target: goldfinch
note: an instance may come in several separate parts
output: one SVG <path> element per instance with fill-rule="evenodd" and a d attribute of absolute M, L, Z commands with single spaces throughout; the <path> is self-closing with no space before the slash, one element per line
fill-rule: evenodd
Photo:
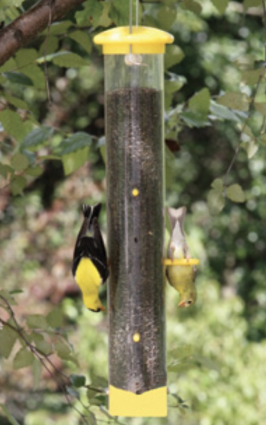
<path fill-rule="evenodd" d="M 73 258 L 72 271 L 74 277 L 82 292 L 84 304 L 90 311 L 97 312 L 104 310 L 104 309 L 99 298 L 99 288 L 106 280 L 109 274 L 108 270 L 106 253 L 98 222 L 98 218 L 101 208 L 101 203 L 94 206 L 83 205 L 83 209 L 84 221 L 78 234 L 75 246 Z"/>
<path fill-rule="evenodd" d="M 195 284 L 195 274 L 196 270 L 195 266 L 185 265 L 187 266 L 172 265 L 174 266 L 166 266 L 166 272 L 167 278 L 171 286 L 172 286 L 180 293 L 180 301 L 177 307 L 188 307 L 194 304 L 197 298 L 197 294 Z M 189 252 L 183 228 L 186 211 L 186 207 L 181 207 L 177 209 L 171 208 L 167 209 L 171 225 L 172 231 L 168 249 L 168 258 L 172 260 L 177 259 L 185 259 L 189 260 Z"/>

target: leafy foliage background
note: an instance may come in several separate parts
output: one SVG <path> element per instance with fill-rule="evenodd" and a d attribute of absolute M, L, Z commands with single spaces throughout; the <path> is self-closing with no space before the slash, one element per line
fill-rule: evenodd
<path fill-rule="evenodd" d="M 106 389 L 108 372 L 107 316 L 90 314 L 83 306 L 71 273 L 72 250 L 81 219 L 81 203 L 105 202 L 105 171 L 103 65 L 100 49 L 92 44 L 92 38 L 98 32 L 115 25 L 128 25 L 128 1 L 87 1 L 18 52 L 0 68 L 0 136 L 1 150 L 0 177 L 1 235 L 0 242 L 1 264 L 0 318 L 3 322 L 16 326 L 5 299 L 9 302 L 20 327 L 15 331 L 5 325 L 0 332 L 1 375 L 0 424 L 79 423 L 113 422 L 137 424 L 230 424 L 263 425 L 265 420 L 265 361 L 266 337 L 265 252 L 266 226 L 265 119 L 266 111 L 263 1 L 193 0 L 164 0 L 158 4 L 142 1 L 140 9 L 142 23 L 169 31 L 175 35 L 175 44 L 168 47 L 165 58 L 166 202 L 169 206 L 187 205 L 189 212 L 186 228 L 192 253 L 201 260 L 197 281 L 199 296 L 196 306 L 183 312 L 177 309 L 178 295 L 167 287 L 167 322 L 169 414 L 167 419 L 115 419 L 108 417 Z M 0 19 L 8 24 L 36 2 L 28 0 L 1 0 Z M 37 357 L 52 361 L 52 377 Z M 232 168 L 228 169 L 237 149 L 237 156 Z M 101 216 L 104 231 L 107 217 Z M 22 329 L 28 345 L 17 330 Z"/>

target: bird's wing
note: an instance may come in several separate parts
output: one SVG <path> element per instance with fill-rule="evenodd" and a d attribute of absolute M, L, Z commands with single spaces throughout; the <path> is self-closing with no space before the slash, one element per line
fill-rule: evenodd
<path fill-rule="evenodd" d="M 96 240 L 92 237 L 85 236 L 81 238 L 75 249 L 72 267 L 72 272 L 74 276 L 76 271 L 76 270 L 81 259 L 85 257 L 90 259 L 92 261 L 99 272 L 102 278 L 103 282 L 107 279 L 108 275 L 108 270 L 105 250 L 103 251 L 101 246 L 99 246 Z"/>

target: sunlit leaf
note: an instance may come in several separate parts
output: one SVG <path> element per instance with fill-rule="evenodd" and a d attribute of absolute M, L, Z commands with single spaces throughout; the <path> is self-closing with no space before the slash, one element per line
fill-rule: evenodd
<path fill-rule="evenodd" d="M 112 4 L 105 2 L 103 4 L 103 10 L 99 20 L 98 23 L 99 26 L 106 27 L 110 26 L 112 22 L 109 16 L 109 12 Z"/>
<path fill-rule="evenodd" d="M 83 66 L 88 66 L 89 62 L 81 56 L 75 53 L 71 53 L 63 51 L 57 53 L 55 53 L 51 59 L 53 63 L 61 67 L 65 67 L 67 68 L 74 67 L 72 68 Z"/>
<path fill-rule="evenodd" d="M 210 94 L 209 89 L 205 88 L 194 94 L 194 96 L 189 100 L 188 105 L 189 109 L 194 112 L 201 115 L 203 119 L 206 119 L 208 115 L 210 104 Z"/>
<path fill-rule="evenodd" d="M 201 13 L 202 9 L 202 7 L 200 3 L 194 0 L 184 0 L 181 5 L 182 5 L 183 8 L 188 10 L 198 15 L 199 14 Z"/>
<path fill-rule="evenodd" d="M 27 157 L 19 152 L 18 151 L 11 159 L 11 165 L 14 169 L 15 171 L 20 172 L 26 169 L 29 164 Z"/>
<path fill-rule="evenodd" d="M 188 112 L 183 112 L 179 115 L 183 120 L 189 127 L 198 127 L 198 128 L 207 126 L 209 123 L 202 114 L 192 111 L 186 111 Z"/>
<path fill-rule="evenodd" d="M 58 328 L 62 326 L 63 322 L 63 317 L 62 310 L 58 307 L 56 308 L 54 308 L 46 317 L 46 319 L 49 325 L 54 328 Z"/>
<path fill-rule="evenodd" d="M 84 148 L 79 150 L 71 153 L 69 154 L 64 154 L 62 157 L 63 164 L 65 176 L 70 174 L 79 168 L 83 165 L 84 165 L 88 158 L 89 149 L 90 148 L 86 147 Z"/>
<path fill-rule="evenodd" d="M 26 367 L 31 365 L 34 360 L 34 355 L 26 348 L 21 348 L 16 355 L 14 359 L 13 364 L 14 369 L 18 369 Z"/>
<path fill-rule="evenodd" d="M 242 81 L 251 86 L 257 84 L 260 77 L 266 71 L 263 69 L 256 69 L 258 70 L 253 70 L 243 71 L 242 74 Z"/>
<path fill-rule="evenodd" d="M 255 102 L 254 105 L 256 110 L 266 117 L 266 102 Z"/>
<path fill-rule="evenodd" d="M 207 196 L 208 207 L 209 207 L 211 214 L 217 214 L 221 211 L 222 211 L 225 205 L 225 199 L 222 191 L 214 189 L 213 189 L 211 190 L 210 190 Z"/>
<path fill-rule="evenodd" d="M 43 315 L 38 314 L 34 314 L 32 315 L 28 315 L 26 321 L 27 325 L 29 328 L 38 329 L 47 329 L 48 326 L 46 320 Z"/>
<path fill-rule="evenodd" d="M 83 10 L 81 11 L 76 12 L 75 17 L 78 24 L 79 25 L 90 25 L 94 27 L 95 28 L 98 26 L 99 20 L 102 14 L 103 10 L 103 3 L 101 2 L 88 0 L 83 3 Z M 126 2 L 122 2 L 120 3 L 124 3 Z"/>
<path fill-rule="evenodd" d="M 238 116 L 232 110 L 225 106 L 218 104 L 215 102 L 211 100 L 210 105 L 210 110 L 211 114 L 220 119 L 226 119 L 231 120 L 236 122 L 240 122 L 240 120 Z"/>
<path fill-rule="evenodd" d="M 211 187 L 217 191 L 221 191 L 222 192 L 224 188 L 224 184 L 222 179 L 218 178 L 216 179 L 212 182 Z"/>
<path fill-rule="evenodd" d="M 242 188 L 239 184 L 233 184 L 226 189 L 226 197 L 234 202 L 239 203 L 245 202 L 246 199 L 245 194 Z"/>
<path fill-rule="evenodd" d="M 261 6 L 261 0 L 244 0 L 243 5 L 245 11 L 247 11 L 248 8 L 253 7 L 257 7 Z"/>
<path fill-rule="evenodd" d="M 229 0 L 211 0 L 211 1 L 213 4 L 217 9 L 220 13 L 221 14 L 223 14 L 225 11 L 229 3 Z"/>
<path fill-rule="evenodd" d="M 247 111 L 249 107 L 249 104 L 247 95 L 243 93 L 237 92 L 228 92 L 217 99 L 216 102 L 232 109 L 243 111 Z"/>
<path fill-rule="evenodd" d="M 49 35 L 62 35 L 66 33 L 66 32 L 73 24 L 74 23 L 69 20 L 64 20 L 66 21 L 52 23 L 52 24 L 45 32 L 45 33 L 49 31 Z"/>

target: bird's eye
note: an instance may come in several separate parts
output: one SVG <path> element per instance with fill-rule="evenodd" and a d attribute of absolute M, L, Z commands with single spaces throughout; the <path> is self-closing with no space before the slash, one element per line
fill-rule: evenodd
<path fill-rule="evenodd" d="M 193 302 L 190 300 L 188 300 L 187 303 L 189 305 Z"/>

